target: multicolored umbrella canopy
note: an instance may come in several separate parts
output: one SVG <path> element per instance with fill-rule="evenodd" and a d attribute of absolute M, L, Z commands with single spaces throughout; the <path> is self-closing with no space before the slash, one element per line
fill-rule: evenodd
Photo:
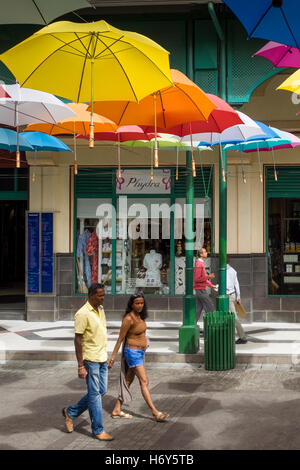
<path fill-rule="evenodd" d="M 27 0 L 1 0 L 0 3 L 1 9 L 0 24 L 15 24 L 19 23 L 24 24 L 39 24 L 44 25 L 61 16 L 66 13 L 79 9 L 91 7 L 91 4 L 86 0 Z"/>
<path fill-rule="evenodd" d="M 249 2 L 238 0 L 222 0 L 239 19 L 245 28 L 249 37 L 256 37 L 274 41 L 294 47 L 300 48 L 299 10 L 299 0 L 253 0 Z"/>
<path fill-rule="evenodd" d="M 108 141 L 117 143 L 118 157 L 118 177 L 122 176 L 121 175 L 120 149 L 120 143 L 133 140 L 149 140 L 153 138 L 155 134 L 147 134 L 143 128 L 135 125 L 129 126 L 121 126 L 117 128 L 115 132 L 98 132 L 94 134 L 95 140 L 104 141 Z M 88 137 L 79 134 L 79 138 L 86 138 Z"/>
<path fill-rule="evenodd" d="M 57 22 L 43 28 L 22 42 L 0 55 L 0 59 L 16 77 L 21 86 L 25 86 L 49 92 L 61 97 L 77 102 L 93 102 L 97 100 L 120 100 L 139 101 L 146 96 L 172 84 L 169 63 L 169 53 L 155 42 L 144 36 L 133 32 L 123 31 L 115 28 L 102 20 L 90 23 Z M 91 109 L 91 116 L 90 147 L 94 146 L 93 103 Z"/>
<path fill-rule="evenodd" d="M 26 127 L 25 131 L 37 131 L 46 133 L 50 135 L 77 134 L 88 136 L 90 135 L 90 128 L 91 114 L 87 109 L 89 105 L 82 103 L 67 103 L 67 106 L 74 112 L 73 116 L 60 121 L 55 124 L 47 123 L 43 123 L 31 124 Z M 94 132 L 115 132 L 118 127 L 116 124 L 107 118 L 94 113 Z"/>
<path fill-rule="evenodd" d="M 275 67 L 285 67 L 300 68 L 300 50 L 297 48 L 278 43 L 276 42 L 270 41 L 258 51 L 253 56 L 259 56 L 267 59 L 272 62 Z"/>
<path fill-rule="evenodd" d="M 216 106 L 202 90 L 193 82 L 181 72 L 173 69 L 171 75 L 174 85 L 160 90 L 155 94 L 146 97 L 138 103 L 131 103 L 127 101 L 111 102 L 99 102 L 94 104 L 95 110 L 100 113 L 108 117 L 120 125 L 125 125 L 136 124 L 144 126 L 153 126 L 154 135 L 157 136 L 157 126 L 162 129 L 179 124 L 194 121 L 206 121 Z M 155 137 L 154 158 L 154 166 L 158 167 L 158 151 L 157 140 Z"/>
<path fill-rule="evenodd" d="M 10 96 L 0 96 L 0 123 L 7 125 L 12 126 L 17 128 L 17 140 L 16 163 L 16 167 L 20 168 L 20 154 L 18 146 L 18 130 L 19 126 L 34 122 L 49 122 L 54 123 L 60 120 L 75 114 L 68 106 L 52 94 L 33 89 L 21 88 L 19 84 L 9 85 L 3 83 L 1 88 Z"/>
<path fill-rule="evenodd" d="M 215 132 L 193 133 L 192 136 L 193 140 L 197 140 L 204 145 L 232 144 L 245 141 L 251 139 L 263 138 L 267 139 L 268 137 L 257 123 L 244 113 L 237 111 L 237 113 L 243 124 L 238 124 L 230 127 L 226 129 L 222 132 Z M 190 136 L 185 136 L 180 140 L 183 142 L 187 142 L 190 140 Z"/>
<path fill-rule="evenodd" d="M 158 91 L 156 94 L 145 97 L 138 103 L 130 102 L 127 100 L 111 102 L 107 101 L 94 102 L 94 110 L 100 114 L 106 116 L 119 125 L 127 125 L 154 126 L 156 121 L 157 126 L 161 128 L 169 128 L 180 123 L 184 123 L 194 121 L 206 121 L 211 113 L 217 107 L 210 98 L 193 82 L 180 71 L 171 69 L 171 77 L 174 84 Z"/>

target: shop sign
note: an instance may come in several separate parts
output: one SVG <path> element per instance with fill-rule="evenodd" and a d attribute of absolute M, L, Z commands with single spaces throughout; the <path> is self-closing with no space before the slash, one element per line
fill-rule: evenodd
<path fill-rule="evenodd" d="M 151 176 L 150 169 L 140 170 L 123 169 L 121 172 L 121 177 L 116 176 L 116 194 L 170 194 L 171 190 L 171 171 L 168 169 L 154 169 L 153 174 L 153 178 L 151 181 Z"/>

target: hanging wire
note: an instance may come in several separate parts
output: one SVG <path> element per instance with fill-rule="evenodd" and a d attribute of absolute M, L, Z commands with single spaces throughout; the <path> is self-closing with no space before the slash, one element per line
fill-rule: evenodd
<path fill-rule="evenodd" d="M 276 182 L 277 180 L 277 173 L 275 165 L 275 160 L 274 149 L 272 146 L 272 154 L 274 169 L 274 178 Z"/>
<path fill-rule="evenodd" d="M 257 143 L 258 162 L 259 164 L 259 172 L 260 182 L 262 183 L 263 181 L 263 177 L 261 167 L 260 153 L 259 149 L 259 145 Z"/>
<path fill-rule="evenodd" d="M 222 181 L 225 182 L 226 182 L 225 170 L 224 168 L 223 159 L 222 150 L 221 137 L 219 133 L 219 143 L 220 153 L 222 173 Z"/>
<path fill-rule="evenodd" d="M 190 131 L 190 140 L 192 156 L 192 173 L 193 177 L 196 177 L 196 169 L 194 157 L 193 148 L 192 131 L 191 122 L 189 123 Z"/>
<path fill-rule="evenodd" d="M 36 178 L 36 155 L 37 151 L 35 147 L 34 154 L 34 165 L 32 177 L 32 182 L 35 182 Z"/>
<path fill-rule="evenodd" d="M 243 153 L 241 149 L 240 148 L 241 163 L 242 169 L 242 173 L 243 183 L 246 184 L 246 178 L 244 169 L 243 160 Z"/>
<path fill-rule="evenodd" d="M 74 137 L 74 174 L 76 175 L 78 174 L 77 159 L 77 145 L 75 131 L 75 119 L 74 121 L 74 126 L 73 131 L 74 129 L 74 135 L 73 133 Z"/>

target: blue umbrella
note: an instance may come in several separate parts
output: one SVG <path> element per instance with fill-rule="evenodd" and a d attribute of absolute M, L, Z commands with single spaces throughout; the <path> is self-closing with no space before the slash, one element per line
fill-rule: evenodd
<path fill-rule="evenodd" d="M 245 28 L 249 37 L 255 37 L 274 41 L 283 44 L 298 48 L 300 47 L 299 9 L 299 0 L 251 0 L 251 2 L 247 2 L 239 0 L 222 0 L 239 19 Z"/>
<path fill-rule="evenodd" d="M 8 150 L 10 152 L 15 152 L 17 149 L 17 132 L 14 131 L 9 129 L 4 128 L 0 128 L 0 148 Z M 34 150 L 30 143 L 24 137 L 19 135 L 19 149 L 22 151 L 32 151 Z"/>
<path fill-rule="evenodd" d="M 30 143 L 31 147 L 32 146 L 30 150 L 34 151 L 34 169 L 36 165 L 36 157 L 37 151 L 71 151 L 71 149 L 59 139 L 56 137 L 49 135 L 45 133 L 35 131 L 33 132 L 29 131 L 18 134 L 23 138 Z M 35 170 L 32 176 L 32 181 L 35 181 Z"/>
<path fill-rule="evenodd" d="M 29 132 L 24 132 L 20 133 L 20 136 L 23 136 L 29 143 L 35 151 L 72 151 L 69 147 L 56 137 L 45 133 L 35 131 L 31 132 L 27 131 Z"/>

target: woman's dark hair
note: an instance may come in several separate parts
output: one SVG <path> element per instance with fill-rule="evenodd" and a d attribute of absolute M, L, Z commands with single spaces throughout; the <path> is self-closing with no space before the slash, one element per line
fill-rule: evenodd
<path fill-rule="evenodd" d="M 144 297 L 143 293 L 139 292 L 130 296 L 125 313 L 123 317 L 123 318 L 129 313 L 133 310 L 133 304 L 135 300 L 139 298 L 143 298 L 144 302 L 144 306 L 143 309 L 140 314 L 141 319 L 144 320 L 148 317 L 148 314 L 146 302 Z"/>

